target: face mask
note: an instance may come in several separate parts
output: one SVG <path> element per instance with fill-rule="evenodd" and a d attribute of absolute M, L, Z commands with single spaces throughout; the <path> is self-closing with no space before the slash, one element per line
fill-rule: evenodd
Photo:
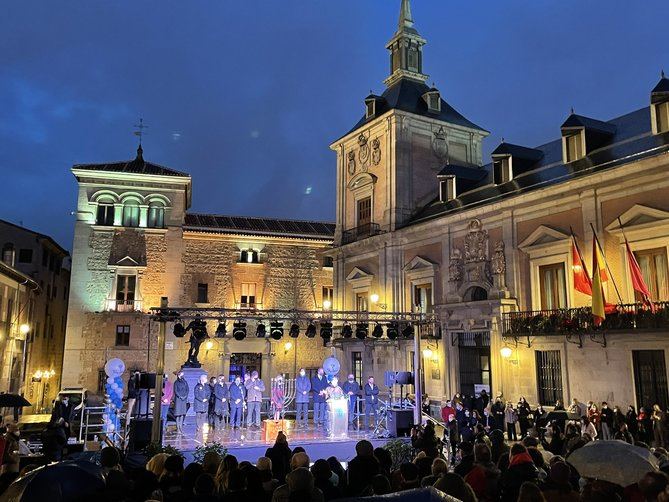
<path fill-rule="evenodd" d="M 300 376 L 304 377 L 305 376 L 305 372 L 303 371 L 301 371 L 300 374 Z"/>
<path fill-rule="evenodd" d="M 355 380 L 353 378 L 349 378 L 348 380 L 349 382 L 353 382 Z"/>

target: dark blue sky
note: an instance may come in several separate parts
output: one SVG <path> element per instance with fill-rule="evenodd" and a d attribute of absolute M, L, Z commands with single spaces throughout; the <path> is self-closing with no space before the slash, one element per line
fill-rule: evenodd
<path fill-rule="evenodd" d="M 334 215 L 335 157 L 327 145 L 351 127 L 363 113 L 363 100 L 370 89 L 381 94 L 389 66 L 384 45 L 395 30 L 400 0 L 193 0 L 189 1 L 87 0 L 53 2 L 53 0 L 4 2 L 0 19 L 0 162 L 4 183 L 0 217 L 54 236 L 66 249 L 71 247 L 77 186 L 69 170 L 72 164 L 121 160 L 133 157 L 137 145 L 132 126 L 141 115 L 150 128 L 144 143 L 145 158 L 193 174 L 193 211 L 330 220 Z M 427 40 L 424 67 L 447 101 L 469 119 L 492 132 L 485 144 L 486 161 L 502 136 L 508 141 L 533 146 L 555 138 L 572 105 L 578 113 L 606 120 L 646 105 L 661 68 L 669 69 L 667 37 L 668 0 L 532 0 L 478 1 L 412 0 L 413 14 L 419 31 Z"/>

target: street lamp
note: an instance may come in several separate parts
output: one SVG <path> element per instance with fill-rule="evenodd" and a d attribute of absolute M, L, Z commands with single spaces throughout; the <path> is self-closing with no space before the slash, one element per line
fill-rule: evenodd
<path fill-rule="evenodd" d="M 507 359 L 511 357 L 513 353 L 513 350 L 505 344 L 500 350 L 500 353 L 503 358 Z"/>
<path fill-rule="evenodd" d="M 324 300 L 323 303 L 323 309 L 326 310 L 330 310 L 332 304 L 330 300 Z"/>
<path fill-rule="evenodd" d="M 29 325 L 24 323 L 19 326 L 19 332 L 23 335 L 27 335 L 30 331 L 30 327 Z"/>
<path fill-rule="evenodd" d="M 429 359 L 431 359 L 433 355 L 433 351 L 431 349 L 427 348 L 423 350 L 423 354 L 424 358 Z"/>
<path fill-rule="evenodd" d="M 371 303 L 378 306 L 380 309 L 385 310 L 387 306 L 386 304 L 382 304 L 378 303 L 380 299 L 379 295 L 376 293 L 372 293 L 369 298 Z"/>
<path fill-rule="evenodd" d="M 293 345 L 292 342 L 289 341 L 284 344 L 284 354 L 287 354 L 291 349 Z"/>

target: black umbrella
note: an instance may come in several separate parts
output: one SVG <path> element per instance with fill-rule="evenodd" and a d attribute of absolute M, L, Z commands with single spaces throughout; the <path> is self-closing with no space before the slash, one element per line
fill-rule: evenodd
<path fill-rule="evenodd" d="M 2 393 L 0 395 L 0 407 L 12 407 L 14 408 L 31 406 L 31 403 L 22 396 L 16 394 Z"/>
<path fill-rule="evenodd" d="M 548 424 L 553 421 L 562 422 L 562 423 L 569 420 L 573 420 L 578 421 L 581 417 L 577 414 L 568 412 L 564 410 L 559 410 L 555 411 L 551 411 L 546 413 L 543 417 Z"/>
<path fill-rule="evenodd" d="M 13 482 L 0 498 L 0 502 L 62 502 L 95 500 L 96 496 L 102 493 L 105 488 L 105 479 L 99 466 L 87 461 L 66 461 L 38 468 Z"/>

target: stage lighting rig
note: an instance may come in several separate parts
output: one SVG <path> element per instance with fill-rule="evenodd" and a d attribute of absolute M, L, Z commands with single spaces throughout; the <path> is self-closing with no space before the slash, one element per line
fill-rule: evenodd
<path fill-rule="evenodd" d="M 226 335 L 226 326 L 225 319 L 220 319 L 217 327 L 215 333 L 215 337 L 218 338 L 224 338 Z"/>
<path fill-rule="evenodd" d="M 355 334 L 357 339 L 364 339 L 367 337 L 368 333 L 368 324 L 364 323 L 358 323 L 356 326 Z"/>
<path fill-rule="evenodd" d="M 246 338 L 246 330 L 247 322 L 239 320 L 235 322 L 233 326 L 233 335 L 234 339 L 240 341 Z"/>
<path fill-rule="evenodd" d="M 414 329 L 412 325 L 408 322 L 405 327 L 402 330 L 402 335 L 405 339 L 409 339 L 413 338 L 414 333 Z"/>
<path fill-rule="evenodd" d="M 320 335 L 324 340 L 328 340 L 332 338 L 333 332 L 333 326 L 331 322 L 327 321 L 325 322 L 321 322 L 320 325 Z"/>
<path fill-rule="evenodd" d="M 307 338 L 314 338 L 316 334 L 316 327 L 314 323 L 310 322 L 307 327 L 305 333 L 305 334 Z"/>
<path fill-rule="evenodd" d="M 275 340 L 279 340 L 282 338 L 283 334 L 283 323 L 277 320 L 270 323 L 270 337 Z"/>
<path fill-rule="evenodd" d="M 184 337 L 185 333 L 185 328 L 182 322 L 180 320 L 174 323 L 173 333 L 175 337 L 180 338 Z"/>
<path fill-rule="evenodd" d="M 383 334 L 383 329 L 381 325 L 377 322 L 372 332 L 372 336 L 376 338 L 381 338 Z"/>
<path fill-rule="evenodd" d="M 392 340 L 396 340 L 398 337 L 399 331 L 399 327 L 397 322 L 392 322 L 387 325 L 386 330 L 386 335 L 388 339 Z"/>
<path fill-rule="evenodd" d="M 344 338 L 351 338 L 353 334 L 353 332 L 352 327 L 348 324 L 343 324 L 341 333 Z"/>
<path fill-rule="evenodd" d="M 256 337 L 259 338 L 265 338 L 266 336 L 266 326 L 261 322 L 257 324 L 256 331 Z"/>
<path fill-rule="evenodd" d="M 299 335 L 299 328 L 300 330 L 299 324 L 295 323 L 293 323 L 290 327 L 289 332 L 289 336 L 293 338 L 297 338 Z"/>

